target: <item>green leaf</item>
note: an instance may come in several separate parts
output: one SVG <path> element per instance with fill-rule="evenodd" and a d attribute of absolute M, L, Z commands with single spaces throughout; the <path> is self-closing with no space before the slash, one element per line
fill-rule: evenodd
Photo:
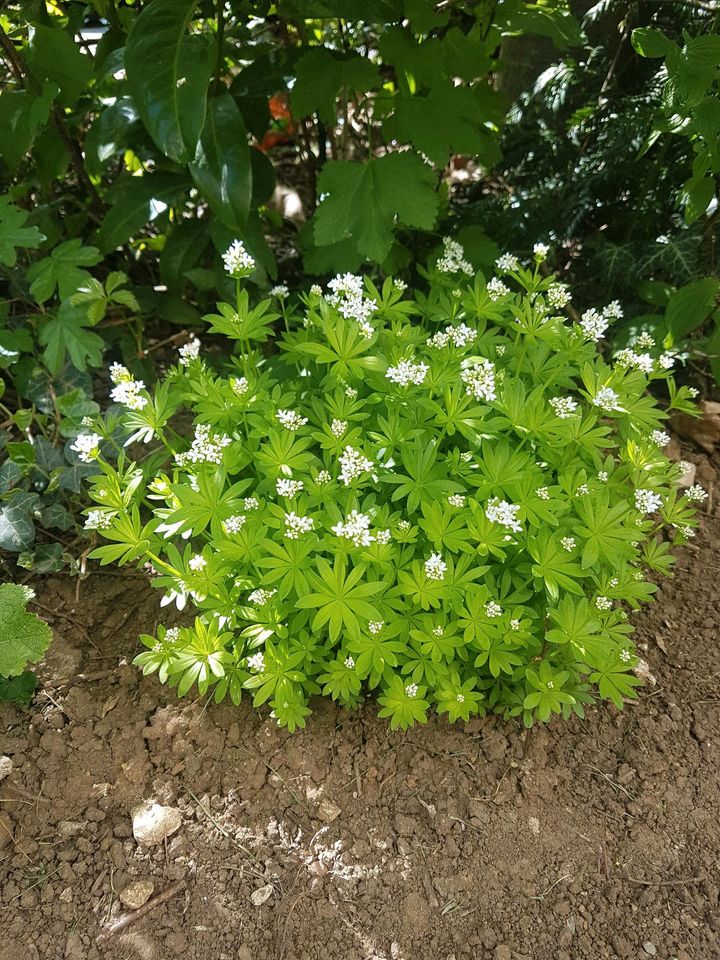
<path fill-rule="evenodd" d="M 0 146 L 0 154 L 11 169 L 15 170 L 30 149 L 39 129 L 47 122 L 53 100 L 59 91 L 56 84 L 46 80 L 41 97 L 37 97 L 29 90 L 6 90 L 0 97 L 0 128 L 4 132 Z"/>
<path fill-rule="evenodd" d="M 155 0 L 146 6 L 131 28 L 125 47 L 125 63 L 129 86 L 146 128 L 157 145 L 168 157 L 180 163 L 185 163 L 193 157 L 205 122 L 207 89 L 212 70 L 210 38 L 200 35 L 188 36 L 187 29 L 199 0 Z"/>
<path fill-rule="evenodd" d="M 25 227 L 29 214 L 12 203 L 9 195 L 0 195 L 0 263 L 10 267 L 15 265 L 17 258 L 17 248 L 32 249 L 37 248 L 46 239 L 36 226 Z"/>
<path fill-rule="evenodd" d="M 0 677 L 0 702 L 8 702 L 20 707 L 28 707 L 32 701 L 33 695 L 37 686 L 37 677 L 32 671 L 25 671 L 15 677 L 7 678 Z"/>
<path fill-rule="evenodd" d="M 26 56 L 28 66 L 36 78 L 53 81 L 59 88 L 61 105 L 65 107 L 72 106 L 94 77 L 94 68 L 92 58 L 82 52 L 70 32 L 62 28 L 35 24 Z"/>
<path fill-rule="evenodd" d="M 632 31 L 631 38 L 632 45 L 636 52 L 642 56 L 648 58 L 656 58 L 665 57 L 676 45 L 659 30 L 652 28 L 637 28 Z"/>
<path fill-rule="evenodd" d="M 334 125 L 337 120 L 337 98 L 344 90 L 352 95 L 376 88 L 380 82 L 377 67 L 368 59 L 357 54 L 339 55 L 325 48 L 313 48 L 297 62 L 295 83 L 291 93 L 292 112 L 298 117 L 304 117 L 316 112 L 325 123 Z"/>
<path fill-rule="evenodd" d="M 30 292 L 38 303 L 45 303 L 57 291 L 60 299 L 64 300 L 76 292 L 80 286 L 88 282 L 90 274 L 81 267 L 96 265 L 101 258 L 97 247 L 84 245 L 79 237 L 64 242 L 53 248 L 50 255 L 34 263 L 27 271 L 27 276 L 31 281 Z"/>
<path fill-rule="evenodd" d="M 44 358 L 51 373 L 59 373 L 67 353 L 76 369 L 83 371 L 89 366 L 99 367 L 102 362 L 102 355 L 105 344 L 101 336 L 86 329 L 90 322 L 86 315 L 86 309 L 82 306 L 74 306 L 66 301 L 60 307 L 55 317 L 47 320 L 41 328 L 38 337 L 39 343 L 45 347 Z"/>
<path fill-rule="evenodd" d="M 108 191 L 107 198 L 112 205 L 96 235 L 96 241 L 103 253 L 107 253 L 126 242 L 146 225 L 168 211 L 169 207 L 180 199 L 185 193 L 189 185 L 189 179 L 183 174 L 159 172 L 138 177 L 127 177 L 120 180 Z"/>
<path fill-rule="evenodd" d="M 320 176 L 318 191 L 327 195 L 320 204 L 315 216 L 315 241 L 318 246 L 333 244 L 352 236 L 361 255 L 380 263 L 390 251 L 393 237 L 393 228 L 398 220 L 405 225 L 427 230 L 434 226 L 439 203 L 435 188 L 436 182 L 432 170 L 416 155 L 409 153 L 393 153 L 361 164 L 345 161 L 327 163 Z"/>
<path fill-rule="evenodd" d="M 89 173 L 93 176 L 100 176 L 106 163 L 115 156 L 123 152 L 129 145 L 129 137 L 132 130 L 139 125 L 139 112 L 131 97 L 123 96 L 104 109 L 93 122 L 86 136 L 84 144 L 85 162 Z"/>
<path fill-rule="evenodd" d="M 37 504 L 38 500 L 37 494 L 16 490 L 4 502 L 0 508 L 0 549 L 16 553 L 22 551 L 32 544 L 35 536 L 35 527 L 31 515 Z"/>
<path fill-rule="evenodd" d="M 228 228 L 240 232 L 247 222 L 252 196 L 252 170 L 247 135 L 242 116 L 233 98 L 227 93 L 209 100 L 204 125 L 194 161 L 188 165 L 194 181 L 215 214 Z"/>
<path fill-rule="evenodd" d="M 52 635 L 49 627 L 34 614 L 27 612 L 26 608 L 27 602 L 33 598 L 34 594 L 29 588 L 15 584 L 5 583 L 0 586 L 0 676 L 11 677 L 22 673 L 27 663 L 35 663 L 41 659 L 50 642 Z"/>
<path fill-rule="evenodd" d="M 440 167 L 445 166 L 451 153 L 467 153 L 477 155 L 485 167 L 494 165 L 501 155 L 496 134 L 483 126 L 488 116 L 487 101 L 494 93 L 448 85 L 434 86 L 427 95 L 396 97 L 394 115 L 385 121 L 383 128 L 387 137 L 403 143 L 411 143 Z"/>
<path fill-rule="evenodd" d="M 720 284 L 716 278 L 707 277 L 697 280 L 685 285 L 673 294 L 668 303 L 666 314 L 666 320 L 674 337 L 681 340 L 690 332 L 703 324 L 709 317 L 715 306 Z"/>

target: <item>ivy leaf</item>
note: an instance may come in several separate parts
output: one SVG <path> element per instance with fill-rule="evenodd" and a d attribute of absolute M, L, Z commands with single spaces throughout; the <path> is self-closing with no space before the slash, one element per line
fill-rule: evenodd
<path fill-rule="evenodd" d="M 376 88 L 380 81 L 377 68 L 371 61 L 357 54 L 342 57 L 323 47 L 312 49 L 299 60 L 296 67 L 296 77 L 291 96 L 293 112 L 297 117 L 304 117 L 316 111 L 322 120 L 329 124 L 335 124 L 337 117 L 336 100 L 341 91 L 345 90 L 355 94 Z"/>
<path fill-rule="evenodd" d="M 15 265 L 17 258 L 16 248 L 32 249 L 37 248 L 46 238 L 36 226 L 25 226 L 29 214 L 12 203 L 9 195 L 1 195 L 0 200 L 0 263 L 10 267 Z"/>
<path fill-rule="evenodd" d="M 155 0 L 146 6 L 131 28 L 125 47 L 125 65 L 130 89 L 146 128 L 157 145 L 170 159 L 184 164 L 193 157 L 205 121 L 207 89 L 212 70 L 210 37 L 201 35 L 187 36 L 187 29 L 199 0 Z"/>
<path fill-rule="evenodd" d="M 50 628 L 34 614 L 26 611 L 26 603 L 35 596 L 32 590 L 17 584 L 5 583 L 0 586 L 0 676 L 9 677 L 21 674 L 28 663 L 34 663 L 40 660 L 48 646 L 52 636 Z"/>
<path fill-rule="evenodd" d="M 33 542 L 35 535 L 35 528 L 31 514 L 35 508 L 39 499 L 37 494 L 23 491 L 15 490 L 4 503 L 0 509 L 0 549 L 7 550 L 11 552 L 19 552 L 28 547 Z"/>
<path fill-rule="evenodd" d="M 408 226 L 429 230 L 435 223 L 439 202 L 435 191 L 436 181 L 432 170 L 417 156 L 411 153 L 394 153 L 360 164 L 347 161 L 328 162 L 319 177 L 319 192 L 326 195 L 315 215 L 315 241 L 318 246 L 331 245 L 352 236 L 359 252 L 370 260 L 382 263 L 392 247 L 393 228 L 398 221 Z"/>
<path fill-rule="evenodd" d="M 43 356 L 51 373 L 59 373 L 67 353 L 71 360 L 76 369 L 83 371 L 89 366 L 100 367 L 105 343 L 99 335 L 87 329 L 89 323 L 84 306 L 74 306 L 66 301 L 60 307 L 55 317 L 47 320 L 39 332 L 38 340 L 45 348 Z"/>
<path fill-rule="evenodd" d="M 65 300 L 77 291 L 80 286 L 91 280 L 89 273 L 82 267 L 93 266 L 101 260 L 99 249 L 93 246 L 84 246 L 81 238 L 75 238 L 57 245 L 49 255 L 33 264 L 27 271 L 27 276 L 31 281 L 30 292 L 38 303 L 44 303 L 57 291 L 60 299 Z"/>

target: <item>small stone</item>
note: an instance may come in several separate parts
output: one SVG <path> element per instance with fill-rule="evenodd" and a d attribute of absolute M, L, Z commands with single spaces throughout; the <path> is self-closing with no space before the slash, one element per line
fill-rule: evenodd
<path fill-rule="evenodd" d="M 512 955 L 510 947 L 504 944 L 501 944 L 496 947 L 494 955 L 494 960 L 512 960 Z"/>
<path fill-rule="evenodd" d="M 540 832 L 540 823 L 538 818 L 530 816 L 528 820 L 528 825 L 531 831 L 535 836 L 539 836 Z"/>
<path fill-rule="evenodd" d="M 261 906 L 267 902 L 273 894 L 273 884 L 268 884 L 253 891 L 250 898 L 253 905 L 257 906 Z"/>
<path fill-rule="evenodd" d="M 655 956 L 657 953 L 657 949 L 655 945 L 650 941 L 646 941 L 643 945 L 643 951 L 650 956 Z"/>
<path fill-rule="evenodd" d="M 87 821 L 78 821 L 62 820 L 58 825 L 58 835 L 63 839 L 68 839 L 81 833 L 87 826 Z"/>
<path fill-rule="evenodd" d="M 317 813 L 319 819 L 326 823 L 330 823 L 337 819 L 341 813 L 341 809 L 338 805 L 323 797 L 318 804 Z"/>
<path fill-rule="evenodd" d="M 128 909 L 136 910 L 143 906 L 149 899 L 155 888 L 153 881 L 148 879 L 141 879 L 131 883 L 122 890 L 119 894 L 119 899 Z"/>
<path fill-rule="evenodd" d="M 14 767 L 13 760 L 9 757 L 5 755 L 0 756 L 0 782 L 10 775 Z"/>
<path fill-rule="evenodd" d="M 138 843 L 148 846 L 160 843 L 179 829 L 182 824 L 182 818 L 178 808 L 163 806 L 154 802 L 146 802 L 132 809 L 132 825 L 134 837 Z"/>

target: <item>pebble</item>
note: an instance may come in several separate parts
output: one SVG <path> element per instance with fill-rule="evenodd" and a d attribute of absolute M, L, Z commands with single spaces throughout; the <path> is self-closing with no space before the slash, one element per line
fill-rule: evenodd
<path fill-rule="evenodd" d="M 342 811 L 338 805 L 323 797 L 318 804 L 317 813 L 319 819 L 326 823 L 330 823 L 337 819 Z"/>
<path fill-rule="evenodd" d="M 149 899 L 155 888 L 153 881 L 148 879 L 141 879 L 131 883 L 119 893 L 119 898 L 122 903 L 130 909 L 136 910 L 143 906 Z"/>
<path fill-rule="evenodd" d="M 138 843 L 148 846 L 160 843 L 179 829 L 182 824 L 182 818 L 179 810 L 173 807 L 163 806 L 154 802 L 147 802 L 134 808 L 131 813 L 133 834 Z"/>
<path fill-rule="evenodd" d="M 655 956 L 657 953 L 657 949 L 655 945 L 650 941 L 646 941 L 643 945 L 643 951 L 650 956 Z"/>
<path fill-rule="evenodd" d="M 261 906 L 269 900 L 273 893 L 273 884 L 268 884 L 264 886 L 254 890 L 251 895 L 251 903 L 256 906 Z"/>
<path fill-rule="evenodd" d="M 0 782 L 10 775 L 14 766 L 13 760 L 9 757 L 3 754 L 0 758 Z"/>
<path fill-rule="evenodd" d="M 512 955 L 510 947 L 504 944 L 501 944 L 496 947 L 494 955 L 494 960 L 512 960 Z"/>

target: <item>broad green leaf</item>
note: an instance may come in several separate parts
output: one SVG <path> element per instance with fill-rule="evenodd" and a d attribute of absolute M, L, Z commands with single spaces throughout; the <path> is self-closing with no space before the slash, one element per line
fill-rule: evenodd
<path fill-rule="evenodd" d="M 656 58 L 665 57 L 676 45 L 659 30 L 652 28 L 637 28 L 632 31 L 631 38 L 631 42 L 634 49 L 642 56 L 648 58 Z"/>
<path fill-rule="evenodd" d="M 218 218 L 229 228 L 238 232 L 242 231 L 247 222 L 252 196 L 252 169 L 246 129 L 240 112 L 233 98 L 227 93 L 209 100 L 204 125 L 194 160 L 188 165 L 196 185 Z"/>
<path fill-rule="evenodd" d="M 35 24 L 26 57 L 28 66 L 36 78 L 56 82 L 60 92 L 59 99 L 62 106 L 71 107 L 94 77 L 94 68 L 92 58 L 83 53 L 68 30 L 58 27 L 48 27 L 41 24 Z"/>
<path fill-rule="evenodd" d="M 0 195 L 0 263 L 10 267 L 14 266 L 17 260 L 17 248 L 32 249 L 39 247 L 46 238 L 36 226 L 25 226 L 29 214 L 12 203 L 8 195 Z"/>
<path fill-rule="evenodd" d="M 38 503 L 38 495 L 20 490 L 15 490 L 9 497 L 0 503 L 0 549 L 16 553 L 20 552 L 32 544 L 35 536 L 35 528 L 32 518 L 32 514 Z"/>
<path fill-rule="evenodd" d="M 678 290 L 671 296 L 667 306 L 666 319 L 671 331 L 676 339 L 683 339 L 687 334 L 701 325 L 708 319 L 715 307 L 720 286 L 720 281 L 714 278 L 709 277 L 690 282 Z"/>
<path fill-rule="evenodd" d="M 318 246 L 330 245 L 352 236 L 360 253 L 372 261 L 381 262 L 390 251 L 396 222 L 428 230 L 435 224 L 439 202 L 435 189 L 436 181 L 432 171 L 419 157 L 410 153 L 394 153 L 360 164 L 347 161 L 330 162 L 324 167 L 319 179 L 319 193 L 326 194 L 315 215 L 315 241 Z"/>
<path fill-rule="evenodd" d="M 155 0 L 146 6 L 131 28 L 125 48 L 125 63 L 130 89 L 146 128 L 157 145 L 168 157 L 180 163 L 185 163 L 193 157 L 205 122 L 207 89 L 212 67 L 211 46 L 208 36 L 188 35 L 187 30 L 199 0 Z"/>
<path fill-rule="evenodd" d="M 79 237 L 64 242 L 53 248 L 48 256 L 34 263 L 27 271 L 28 280 L 31 280 L 30 292 L 38 303 L 44 303 L 57 292 L 60 299 L 64 300 L 76 292 L 78 288 L 90 279 L 88 271 L 81 268 L 97 264 L 101 258 L 97 247 L 84 245 Z"/>
<path fill-rule="evenodd" d="M 104 109 L 92 123 L 84 142 L 85 163 L 90 175 L 100 176 L 106 163 L 111 159 L 128 148 L 130 134 L 139 124 L 139 113 L 133 99 L 128 96 L 122 96 Z"/>
<path fill-rule="evenodd" d="M 62 367 L 67 354 L 76 369 L 83 371 L 89 366 L 97 367 L 101 365 L 105 343 L 99 335 L 87 329 L 89 323 L 84 306 L 73 306 L 68 302 L 64 302 L 60 307 L 55 317 L 49 318 L 40 329 L 38 336 L 39 341 L 45 348 L 43 356 L 51 373 L 58 373 Z"/>
<path fill-rule="evenodd" d="M 349 96 L 376 88 L 380 82 L 377 67 L 368 59 L 355 54 L 341 56 L 325 48 L 313 48 L 299 60 L 296 66 L 296 78 L 291 95 L 293 113 L 300 118 L 315 112 L 328 124 L 335 124 L 337 120 L 337 98 L 345 91 Z"/>
<path fill-rule="evenodd" d="M 50 642 L 52 636 L 50 628 L 34 614 L 26 611 L 26 604 L 35 596 L 31 589 L 17 584 L 5 583 L 0 586 L 0 676 L 9 677 L 20 675 L 28 663 L 35 663 L 41 659 Z"/>
<path fill-rule="evenodd" d="M 183 196 L 189 185 L 189 179 L 183 174 L 159 172 L 136 177 L 126 177 L 117 182 L 108 192 L 107 199 L 112 203 L 112 207 L 106 215 L 95 239 L 103 253 L 107 253 L 126 242 L 146 225 L 168 211 L 169 207 Z"/>

